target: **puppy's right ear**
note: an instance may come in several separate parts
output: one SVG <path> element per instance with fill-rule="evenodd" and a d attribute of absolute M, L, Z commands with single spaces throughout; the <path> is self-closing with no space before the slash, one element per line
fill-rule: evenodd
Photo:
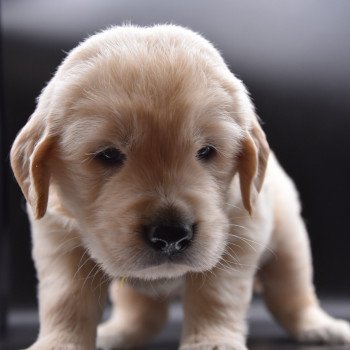
<path fill-rule="evenodd" d="M 43 117 L 39 115 L 36 110 L 29 120 L 17 136 L 12 147 L 10 156 L 12 169 L 17 180 L 26 199 L 32 208 L 36 219 L 43 217 L 46 211 L 48 198 L 50 175 L 50 171 L 48 161 L 48 157 L 54 145 L 54 137 L 48 134 L 45 129 L 45 121 Z"/>

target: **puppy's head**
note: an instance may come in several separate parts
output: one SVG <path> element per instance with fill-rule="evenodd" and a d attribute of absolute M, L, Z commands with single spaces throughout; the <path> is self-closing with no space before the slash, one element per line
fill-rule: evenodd
<path fill-rule="evenodd" d="M 268 150 L 264 135 L 256 119 L 253 108 L 243 84 L 231 74 L 219 54 L 208 41 L 188 30 L 172 26 L 159 26 L 150 28 L 116 27 L 91 37 L 71 52 L 41 95 L 36 110 L 15 141 L 11 153 L 11 162 L 16 177 L 37 219 L 44 217 L 47 207 L 49 190 L 58 198 L 65 209 L 78 223 L 83 241 L 93 258 L 112 276 L 124 276 L 150 279 L 179 276 L 187 272 L 208 270 L 216 264 L 225 248 L 229 229 L 228 219 L 230 186 L 234 177 L 239 175 L 241 194 L 236 200 L 251 214 L 253 198 L 261 188 L 267 160 Z"/>

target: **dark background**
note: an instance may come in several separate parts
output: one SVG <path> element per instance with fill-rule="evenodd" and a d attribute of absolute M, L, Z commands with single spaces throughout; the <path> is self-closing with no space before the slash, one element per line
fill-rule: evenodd
<path fill-rule="evenodd" d="M 1 213 L 2 217 L 0 286 L 2 299 L 10 306 L 35 302 L 35 274 L 30 255 L 30 235 L 26 215 L 21 206 L 21 194 L 9 168 L 8 153 L 15 136 L 35 108 L 35 99 L 67 52 L 87 36 L 110 25 L 126 22 L 142 25 L 169 22 L 187 26 L 203 34 L 220 50 L 230 67 L 247 85 L 262 120 L 271 146 L 299 188 L 304 208 L 303 212 L 310 234 L 314 259 L 316 285 L 320 292 L 349 296 L 350 286 L 350 234 L 349 230 L 350 166 L 350 0 L 258 0 L 252 1 L 214 0 L 83 0 L 3 0 L 1 4 L 2 26 L 2 131 L 2 185 L 6 196 Z"/>

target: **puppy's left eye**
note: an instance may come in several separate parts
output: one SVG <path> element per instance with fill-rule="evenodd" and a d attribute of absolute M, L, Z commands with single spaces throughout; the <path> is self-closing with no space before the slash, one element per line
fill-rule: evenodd
<path fill-rule="evenodd" d="M 125 161 L 126 157 L 120 150 L 110 147 L 112 148 L 107 148 L 104 150 L 96 154 L 95 159 L 99 160 L 102 163 L 109 166 L 119 166 L 123 165 L 124 161 Z"/>
<path fill-rule="evenodd" d="M 215 154 L 215 150 L 214 147 L 207 145 L 198 150 L 196 155 L 197 159 L 205 161 L 205 160 L 209 160 Z"/>

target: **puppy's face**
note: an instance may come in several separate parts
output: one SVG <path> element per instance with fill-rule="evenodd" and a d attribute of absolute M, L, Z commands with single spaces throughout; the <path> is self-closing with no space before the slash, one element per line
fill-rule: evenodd
<path fill-rule="evenodd" d="M 250 190 L 258 169 L 259 151 L 245 129 L 248 124 L 242 115 L 242 102 L 229 87 L 229 80 L 221 79 L 222 74 L 211 67 L 201 55 L 193 57 L 182 47 L 173 48 L 168 41 L 169 53 L 155 49 L 149 51 L 148 41 L 132 42 L 136 38 L 130 38 L 130 44 L 102 53 L 103 39 L 88 60 L 86 49 L 71 55 L 46 90 L 41 103 L 48 105 L 51 111 L 39 143 L 34 150 L 27 179 L 22 180 L 22 188 L 28 199 L 37 209 L 37 217 L 42 216 L 45 211 L 48 182 L 51 177 L 51 187 L 57 192 L 62 204 L 78 223 L 84 243 L 93 258 L 113 277 L 123 276 L 149 279 L 178 277 L 189 271 L 203 271 L 212 268 L 219 260 L 225 248 L 228 235 L 227 199 L 232 178 L 237 171 L 240 175 L 244 205 L 250 210 Z M 12 151 L 13 166 L 16 170 L 16 151 Z M 241 159 L 245 149 L 252 154 Z M 137 55 L 130 48 L 138 48 Z"/>

